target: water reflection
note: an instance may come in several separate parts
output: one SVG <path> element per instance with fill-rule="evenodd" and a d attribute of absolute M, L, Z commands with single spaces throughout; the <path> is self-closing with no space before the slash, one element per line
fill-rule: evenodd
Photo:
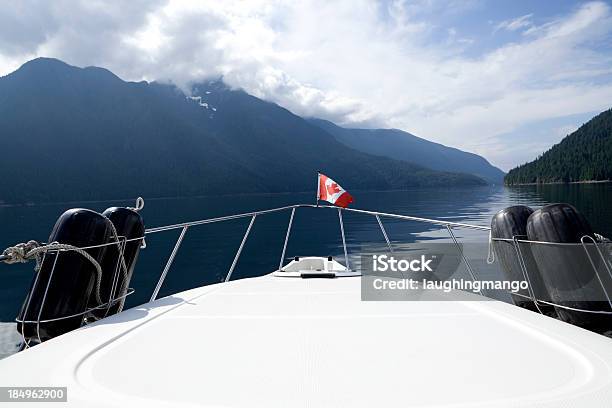
<path fill-rule="evenodd" d="M 499 186 L 465 189 L 420 189 L 397 192 L 353 192 L 357 208 L 488 226 L 493 214 L 507 206 L 521 204 L 537 207 L 554 202 L 570 202 L 587 216 L 596 231 L 608 236 L 612 236 L 612 184 L 590 185 L 572 185 L 530 186 L 507 188 Z M 244 219 L 190 228 L 160 294 L 162 296 L 193 287 L 221 281 L 227 273 L 250 219 Z M 314 203 L 313 194 L 283 194 L 275 195 L 148 199 L 143 214 L 148 227 L 301 203 Z M 133 205 L 128 201 L 99 202 L 0 207 L 0 248 L 31 239 L 46 240 L 56 219 L 65 209 L 80 206 L 102 211 L 111 205 Z M 338 217 L 336 210 L 303 208 L 297 211 L 287 253 L 288 258 L 298 255 L 331 255 L 343 259 Z M 274 270 L 278 265 L 289 217 L 288 211 L 257 218 L 233 276 L 239 278 L 261 275 Z M 131 284 L 137 292 L 128 298 L 127 307 L 147 301 L 179 234 L 177 230 L 152 235 L 147 238 L 147 249 L 142 252 Z M 9 321 L 13 319 L 31 281 L 33 264 L 14 266 L 0 265 L 0 321 Z M 361 214 L 345 213 L 344 218 L 348 250 L 354 258 L 364 244 L 386 246 L 384 238 L 374 217 Z M 449 241 L 448 230 L 435 225 L 381 218 L 393 245 L 430 240 Z M 455 234 L 464 243 L 487 243 L 487 232 L 456 228 Z"/>

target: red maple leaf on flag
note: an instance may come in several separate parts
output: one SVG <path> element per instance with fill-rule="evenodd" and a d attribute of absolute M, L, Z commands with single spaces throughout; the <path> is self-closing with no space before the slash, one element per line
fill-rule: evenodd
<path fill-rule="evenodd" d="M 323 200 L 344 208 L 353 201 L 353 197 L 336 182 L 322 173 L 318 173 L 318 179 L 317 200 Z"/>
<path fill-rule="evenodd" d="M 341 191 L 337 183 L 334 182 L 329 185 L 326 186 L 327 192 L 330 196 L 331 195 L 335 194 Z"/>

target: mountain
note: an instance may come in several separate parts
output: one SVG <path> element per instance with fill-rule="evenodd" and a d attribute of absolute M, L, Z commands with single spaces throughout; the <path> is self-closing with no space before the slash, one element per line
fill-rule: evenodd
<path fill-rule="evenodd" d="M 533 161 L 510 170 L 505 179 L 505 184 L 545 183 L 562 182 L 595 181 L 612 180 L 612 108 L 599 114 Z"/>
<path fill-rule="evenodd" d="M 483 180 L 473 176 L 434 171 L 409 163 L 358 152 L 336 141 L 333 136 L 280 106 L 260 100 L 242 91 L 230 89 L 217 80 L 194 86 L 193 94 L 187 95 L 171 84 L 123 81 L 108 70 L 94 67 L 78 68 L 54 59 L 40 58 L 25 64 L 16 71 L 0 79 L 0 139 L 4 152 L 0 165 L 0 202 L 19 202 L 87 200 L 133 197 L 137 195 L 148 197 L 238 193 L 309 191 L 315 188 L 314 176 L 317 169 L 328 173 L 350 190 L 369 189 L 402 189 L 414 186 L 481 185 Z"/>
<path fill-rule="evenodd" d="M 502 182 L 505 172 L 493 166 L 484 158 L 478 155 L 429 141 L 403 131 L 395 129 L 357 129 L 340 127 L 331 122 L 319 119 L 309 119 L 310 123 L 315 125 L 335 136 L 338 141 L 350 147 L 360 151 L 414 163 L 434 170 L 472 174 L 482 178 L 493 184 Z"/>

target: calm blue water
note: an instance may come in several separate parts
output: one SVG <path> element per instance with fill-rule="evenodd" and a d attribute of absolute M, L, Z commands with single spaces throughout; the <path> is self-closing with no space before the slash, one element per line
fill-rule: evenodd
<path fill-rule="evenodd" d="M 517 188 L 491 187 L 463 189 L 426 189 L 398 192 L 354 192 L 356 208 L 484 225 L 488 225 L 493 214 L 506 206 L 520 204 L 536 207 L 555 202 L 570 202 L 586 215 L 596 231 L 612 237 L 612 184 L 588 185 L 574 185 L 528 186 Z M 225 276 L 248 224 L 249 218 L 190 228 L 163 287 L 160 296 L 202 285 L 221 281 Z M 156 199 L 147 200 L 142 213 L 148 228 L 157 226 L 301 203 L 313 203 L 313 194 L 274 195 Z M 21 206 L 0 206 L 0 248 L 31 239 L 45 241 L 58 216 L 67 208 L 84 207 L 100 211 L 114 205 L 134 205 L 129 200 L 102 202 L 48 204 Z M 265 274 L 277 268 L 290 212 L 260 216 L 255 223 L 234 274 L 234 279 Z M 326 209 L 298 209 L 286 257 L 298 255 L 341 255 L 342 251 L 337 212 Z M 147 248 L 142 251 L 131 285 L 137 292 L 128 298 L 128 307 L 148 301 L 165 262 L 179 234 L 177 230 L 152 235 L 147 238 Z M 13 321 L 32 278 L 33 263 L 23 265 L 0 265 L 0 321 Z M 345 213 L 344 218 L 349 252 L 357 254 L 362 244 L 384 245 L 384 241 L 375 219 L 370 216 Z M 397 243 L 434 239 L 449 240 L 446 231 L 427 224 L 383 219 L 391 240 Z M 487 242 L 486 233 L 457 229 L 456 234 L 466 242 Z"/>

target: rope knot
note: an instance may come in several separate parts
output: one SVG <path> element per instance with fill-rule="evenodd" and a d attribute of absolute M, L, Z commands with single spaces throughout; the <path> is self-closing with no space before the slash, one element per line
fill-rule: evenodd
<path fill-rule="evenodd" d="M 6 248 L 2 253 L 3 261 L 8 264 L 21 263 L 25 263 L 37 255 L 32 253 L 32 251 L 41 246 L 37 241 L 31 240 L 25 243 L 20 243 L 15 245 L 11 247 Z"/>

